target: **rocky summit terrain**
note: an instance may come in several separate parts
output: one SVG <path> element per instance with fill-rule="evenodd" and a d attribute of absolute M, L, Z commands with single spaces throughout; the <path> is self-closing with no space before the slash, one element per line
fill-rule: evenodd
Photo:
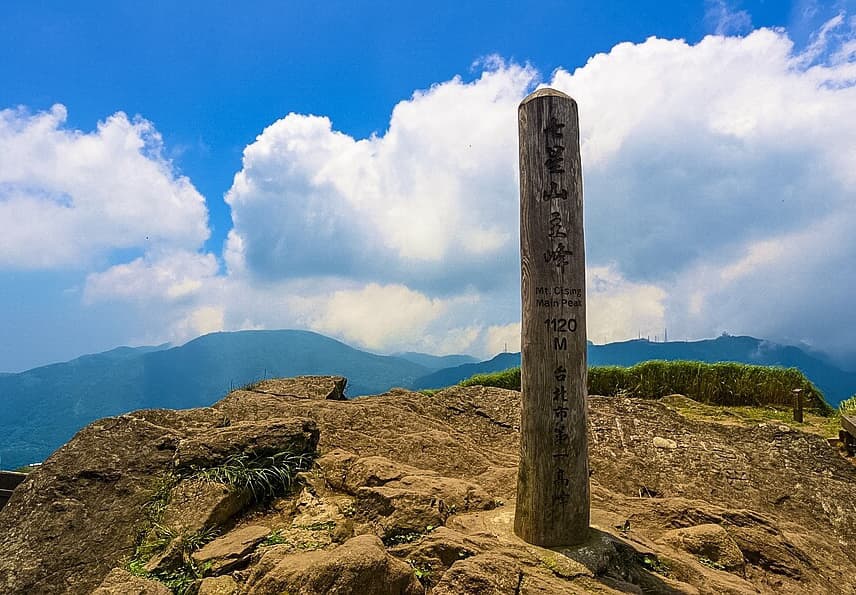
<path fill-rule="evenodd" d="M 91 423 L 28 477 L 0 512 L 0 593 L 199 594 L 507 595 L 577 593 L 856 593 L 856 468 L 821 437 L 772 421 L 747 426 L 699 421 L 681 415 L 677 396 L 658 401 L 589 396 L 589 443 L 592 474 L 592 529 L 587 542 L 579 547 L 545 549 L 527 544 L 513 535 L 520 393 L 487 387 L 455 387 L 430 395 L 400 390 L 356 400 L 343 400 L 344 379 L 333 376 L 269 380 L 231 393 L 208 409 L 140 411 Z"/>

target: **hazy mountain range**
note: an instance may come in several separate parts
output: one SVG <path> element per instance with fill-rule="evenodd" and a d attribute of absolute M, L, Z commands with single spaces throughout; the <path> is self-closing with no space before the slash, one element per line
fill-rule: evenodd
<path fill-rule="evenodd" d="M 96 419 L 143 408 L 183 408 L 209 405 L 234 388 L 262 378 L 315 374 L 338 374 L 349 378 L 347 393 L 351 397 L 384 392 L 392 387 L 435 388 L 451 385 L 476 373 L 500 370 L 520 364 L 520 353 L 503 353 L 483 363 L 468 355 L 437 356 L 409 352 L 385 357 L 362 351 L 315 333 L 304 331 L 283 330 L 216 333 L 201 337 L 179 347 L 124 347 L 14 374 L 0 374 L 0 468 L 10 468 L 42 460 L 83 426 Z M 832 405 L 856 391 L 856 376 L 796 347 L 785 347 L 749 337 L 724 336 L 710 341 L 654 343 L 643 340 L 589 346 L 590 365 L 614 364 L 627 365 L 650 359 L 691 359 L 705 361 L 730 361 L 799 367 L 824 393 Z"/>

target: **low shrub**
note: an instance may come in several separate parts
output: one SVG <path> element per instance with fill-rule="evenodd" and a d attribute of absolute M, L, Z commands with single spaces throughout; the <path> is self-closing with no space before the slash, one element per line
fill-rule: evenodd
<path fill-rule="evenodd" d="M 477 385 L 497 387 L 512 390 L 520 390 L 520 368 L 516 367 L 499 372 L 484 374 L 478 374 L 460 382 L 460 386 L 473 386 Z"/>
<path fill-rule="evenodd" d="M 229 485 L 236 489 L 249 491 L 256 502 L 264 502 L 289 492 L 293 486 L 299 473 L 310 468 L 314 457 L 307 453 L 294 453 L 289 450 L 266 456 L 256 456 L 250 453 L 240 453 L 230 456 L 219 466 L 192 470 L 191 478 Z"/>
<path fill-rule="evenodd" d="M 793 391 L 797 389 L 802 391 L 806 408 L 813 409 L 825 414 L 834 412 L 826 402 L 821 392 L 798 369 L 728 362 L 708 363 L 693 361 L 669 361 L 651 360 L 628 367 L 616 366 L 594 366 L 588 369 L 588 393 L 607 396 L 621 395 L 645 398 L 658 398 L 671 394 L 681 394 L 703 403 L 724 406 L 791 406 L 793 402 Z M 482 385 L 520 390 L 520 367 L 491 374 L 476 375 L 461 382 L 463 386 Z M 856 409 L 856 397 L 852 406 Z"/>

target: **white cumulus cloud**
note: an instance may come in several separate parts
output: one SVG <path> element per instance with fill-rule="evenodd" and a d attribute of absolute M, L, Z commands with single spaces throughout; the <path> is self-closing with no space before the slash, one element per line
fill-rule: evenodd
<path fill-rule="evenodd" d="M 589 262 L 597 267 L 609 262 L 625 280 L 662 289 L 663 321 L 672 336 L 705 337 L 725 330 L 792 342 L 803 342 L 840 353 L 854 350 L 847 329 L 856 322 L 856 315 L 845 297 L 856 281 L 847 262 L 856 249 L 856 240 L 846 231 L 856 226 L 856 75 L 852 59 L 842 60 L 856 36 L 848 18 L 830 20 L 808 49 L 798 53 L 785 31 L 761 29 L 742 37 L 708 36 L 695 45 L 679 40 L 650 39 L 640 44 L 623 43 L 573 72 L 557 71 L 551 84 L 573 95 L 580 104 Z"/>
<path fill-rule="evenodd" d="M 56 104 L 50 111 L 32 114 L 23 109 L 0 110 L 0 219 L 4 228 L 0 238 L 0 269 L 55 269 L 61 267 L 84 267 L 118 249 L 146 250 L 149 245 L 179 249 L 196 249 L 208 237 L 207 212 L 204 199 L 187 178 L 177 174 L 170 163 L 161 156 L 161 138 L 151 123 L 141 118 L 130 119 L 120 111 L 99 124 L 96 131 L 87 133 L 65 127 L 66 109 Z"/>
<path fill-rule="evenodd" d="M 662 335 L 665 324 L 665 307 L 666 291 L 654 284 L 634 283 L 626 280 L 611 265 L 601 267 L 590 267 L 587 271 L 587 334 L 589 340 L 600 344 L 634 338 L 638 335 L 653 337 L 658 334 Z"/>
<path fill-rule="evenodd" d="M 385 348 L 396 343 L 406 344 L 423 334 L 429 323 L 444 313 L 445 307 L 441 300 L 431 299 L 402 285 L 391 285 L 383 286 L 373 283 L 359 290 L 343 290 L 334 292 L 315 313 L 310 326 L 320 332 L 343 337 L 347 341 L 363 345 L 371 349 Z"/>
<path fill-rule="evenodd" d="M 496 285 L 505 265 L 513 272 L 513 256 L 517 243 L 516 137 L 516 106 L 537 75 L 530 67 L 497 65 L 469 84 L 456 78 L 415 94 L 394 107 L 387 132 L 360 141 L 333 129 L 331 121 L 325 117 L 291 114 L 269 126 L 244 152 L 243 165 L 225 199 L 233 209 L 234 226 L 226 252 L 231 269 L 247 268 L 258 277 L 273 278 L 337 275 L 381 282 L 460 289 L 470 285 Z"/>
<path fill-rule="evenodd" d="M 91 303 L 106 298 L 120 298 L 137 301 L 163 300 L 167 301 L 186 300 L 203 293 L 205 285 L 216 277 L 218 270 L 218 264 L 214 255 L 185 251 L 176 251 L 158 256 L 138 258 L 128 263 L 119 264 L 101 272 L 91 273 L 87 278 L 84 293 L 85 300 Z"/>

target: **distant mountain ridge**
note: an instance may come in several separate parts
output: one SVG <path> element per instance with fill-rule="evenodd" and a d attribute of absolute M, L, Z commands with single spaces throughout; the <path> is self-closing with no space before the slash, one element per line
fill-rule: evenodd
<path fill-rule="evenodd" d="M 402 358 L 430 369 L 436 370 L 473 363 L 479 363 L 478 359 L 472 356 L 459 354 L 440 356 L 433 355 L 415 352 L 401 352 L 392 354 L 395 357 Z"/>
<path fill-rule="evenodd" d="M 218 332 L 200 337 L 180 347 L 162 346 L 134 348 L 124 347 L 18 373 L 0 375 L 0 468 L 12 468 L 42 460 L 81 428 L 95 419 L 145 408 L 186 408 L 210 405 L 233 388 L 264 378 L 316 374 L 343 375 L 349 379 L 347 394 L 353 396 L 382 393 L 395 386 L 414 389 L 447 387 L 475 374 L 503 370 L 520 364 L 520 353 L 503 353 L 481 363 L 466 355 L 443 356 L 409 353 L 387 356 L 368 353 L 322 335 L 302 330 Z M 749 337 L 724 336 L 716 339 L 691 342 L 654 343 L 643 340 L 589 346 L 589 365 L 630 365 L 650 359 L 689 359 L 709 362 L 730 361 L 800 368 L 823 392 L 833 406 L 856 391 L 856 376 L 796 347 L 782 346 Z M 451 363 L 466 362 L 439 369 L 435 366 Z"/>
<path fill-rule="evenodd" d="M 177 348 L 121 348 L 0 377 L 0 468 L 13 468 L 43 459 L 85 425 L 96 419 L 145 408 L 189 408 L 209 405 L 234 388 L 265 377 L 317 374 L 346 376 L 349 380 L 347 394 L 351 396 L 381 393 L 393 386 L 409 386 L 416 378 L 431 372 L 428 368 L 401 358 L 371 354 L 319 334 L 306 331 L 245 331 L 205 335 Z"/>
<path fill-rule="evenodd" d="M 520 352 L 515 353 L 501 353 L 490 359 L 482 362 L 464 364 L 457 366 L 438 370 L 415 380 L 411 387 L 416 390 L 442 388 L 456 384 L 465 379 L 477 374 L 482 374 L 500 371 L 520 365 Z"/>

